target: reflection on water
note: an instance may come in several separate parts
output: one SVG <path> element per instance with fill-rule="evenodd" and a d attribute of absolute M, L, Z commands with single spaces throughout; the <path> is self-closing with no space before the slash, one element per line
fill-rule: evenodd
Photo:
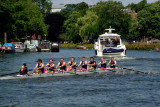
<path fill-rule="evenodd" d="M 160 101 L 159 103 L 160 95 L 160 79 L 159 75 L 151 75 L 140 74 L 136 75 L 128 75 L 120 76 L 116 75 L 110 76 L 98 76 L 83 77 L 79 76 L 65 77 L 52 77 L 32 79 L 16 80 L 8 80 L 0 81 L 0 106 L 18 106 L 22 107 L 35 106 L 42 106 L 40 107 L 48 106 L 52 106 L 56 107 L 63 106 L 73 107 L 90 106 L 118 106 L 124 107 L 133 106 L 137 107 L 138 106 L 144 107 L 149 106 L 147 107 L 154 106 L 160 106 Z M 87 50 L 63 49 L 58 53 L 52 53 L 48 52 L 44 53 L 26 53 L 11 55 L 4 55 L 0 54 L 0 74 L 14 72 L 18 71 L 20 67 L 23 63 L 27 63 L 29 69 L 33 68 L 36 64 L 37 59 L 41 58 L 45 64 L 48 63 L 49 59 L 52 58 L 54 59 L 54 63 L 57 64 L 59 60 L 59 58 L 64 57 L 67 63 L 71 58 L 71 57 L 75 57 L 78 64 L 83 56 L 86 56 L 88 61 L 90 56 L 94 56 L 94 50 Z M 142 51 L 127 51 L 127 57 L 115 58 L 118 62 L 118 66 L 129 68 L 145 72 L 160 72 L 159 66 L 160 60 L 160 56 L 158 52 Z M 99 58 L 95 58 L 98 64 L 100 60 Z M 108 61 L 110 59 L 104 58 Z"/>

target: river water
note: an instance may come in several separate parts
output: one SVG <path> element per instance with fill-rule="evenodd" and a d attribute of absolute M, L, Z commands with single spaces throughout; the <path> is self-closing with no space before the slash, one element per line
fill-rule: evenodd
<path fill-rule="evenodd" d="M 49 77 L 43 78 L 25 79 L 21 80 L 17 79 L 13 80 L 0 80 L 0 106 L 31 107 L 66 107 L 102 107 L 100 106 L 109 107 L 156 107 L 160 106 L 160 74 L 134 74 L 132 75 L 123 75 L 101 76 L 93 76 L 85 77 L 81 76 L 61 77 Z M 65 49 L 61 49 L 59 53 L 44 52 L 38 53 L 33 53 L 5 54 L 0 54 L 0 74 L 10 73 L 18 71 L 23 63 L 27 63 L 27 66 L 31 69 L 35 66 L 38 58 L 41 58 L 45 64 L 49 61 L 50 57 L 54 59 L 54 63 L 57 64 L 59 60 L 59 58 L 64 57 L 67 63 L 71 57 L 75 57 L 77 62 L 81 60 L 82 56 L 86 56 L 88 61 L 90 56 L 94 56 L 94 50 L 87 50 Z M 143 51 L 127 50 L 127 57 L 116 58 L 119 66 L 125 67 L 144 72 L 153 72 L 160 73 L 160 53 L 152 51 Z M 100 61 L 99 57 L 94 59 L 98 62 Z M 108 62 L 109 60 L 107 57 L 106 59 Z"/>

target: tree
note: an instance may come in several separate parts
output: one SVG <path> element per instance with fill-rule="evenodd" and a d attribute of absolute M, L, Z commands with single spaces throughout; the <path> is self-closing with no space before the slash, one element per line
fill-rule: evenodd
<path fill-rule="evenodd" d="M 121 10 L 125 8 L 124 7 L 121 2 L 108 1 L 106 2 L 100 1 L 102 2 L 97 3 L 97 4 L 94 8 L 93 6 L 93 11 L 95 11 L 99 17 L 99 23 L 98 21 L 99 29 L 99 34 L 103 33 L 105 29 L 110 27 L 115 28 L 117 33 L 122 35 L 122 38 L 126 39 L 126 35 L 130 34 L 129 33 L 129 29 L 131 20 L 131 16 L 127 14 L 126 14 Z"/>
<path fill-rule="evenodd" d="M 143 0 L 137 4 L 135 8 L 135 11 L 138 12 L 142 10 L 144 7 L 145 9 L 145 7 L 147 4 L 147 0 Z"/>
<path fill-rule="evenodd" d="M 1 19 L 0 22 L 1 26 L 2 24 L 0 34 L 4 35 L 2 34 L 5 32 L 9 33 L 8 34 L 8 40 L 13 41 L 18 41 L 20 37 L 21 38 L 24 37 L 28 35 L 34 35 L 32 34 L 42 35 L 42 36 L 47 33 L 47 27 L 44 23 L 44 20 L 42 15 L 40 11 L 38 6 L 33 2 L 30 0 L 18 0 L 9 1 L 11 0 L 7 0 L 5 1 L 1 1 L 4 3 L 0 4 L 1 11 L 0 12 Z M 6 15 L 10 17 L 8 17 L 4 16 Z"/>
<path fill-rule="evenodd" d="M 144 36 L 149 38 L 151 37 L 160 38 L 159 36 L 160 28 L 160 1 L 158 1 L 156 2 L 151 4 L 146 7 L 140 11 L 138 13 L 138 24 L 140 31 L 140 36 L 143 37 L 144 37 Z"/>
<path fill-rule="evenodd" d="M 96 36 L 97 38 L 97 32 L 99 31 L 98 28 L 98 17 L 95 12 L 88 10 L 86 13 L 86 15 L 82 17 L 78 18 L 76 25 L 77 28 L 78 26 L 79 30 L 79 34 L 82 40 L 83 41 L 95 38 Z"/>
<path fill-rule="evenodd" d="M 78 18 L 83 17 L 85 15 L 88 8 L 88 4 L 84 3 L 86 2 L 81 2 L 81 3 L 74 5 L 68 4 L 70 5 L 65 5 L 67 6 L 66 10 L 61 13 L 62 14 L 63 12 L 64 17 L 67 19 L 64 23 L 63 29 L 64 27 L 64 32 L 65 32 L 67 36 L 66 40 L 76 42 L 80 42 L 81 40 L 81 38 L 79 34 L 79 30 L 78 25 L 76 28 L 76 25 Z"/>
<path fill-rule="evenodd" d="M 64 18 L 61 14 L 55 13 L 48 15 L 45 20 L 45 23 L 49 25 L 48 32 L 47 40 L 48 39 L 51 41 L 57 41 L 60 39 L 58 37 L 62 31 L 62 27 L 64 22 Z"/>
<path fill-rule="evenodd" d="M 143 0 L 141 1 L 137 4 L 132 3 L 127 5 L 126 7 L 128 8 L 128 7 L 132 9 L 133 11 L 133 9 L 137 12 L 141 11 L 141 10 L 147 6 L 147 0 Z"/>
<path fill-rule="evenodd" d="M 76 42 L 81 41 L 81 40 L 79 36 L 78 28 L 76 27 L 76 23 L 78 19 L 81 15 L 79 12 L 75 11 L 73 11 L 71 15 L 69 17 L 64 23 L 64 26 L 62 26 L 66 29 L 65 30 L 67 36 L 66 40 L 71 41 L 72 41 Z"/>
<path fill-rule="evenodd" d="M 60 12 L 67 20 L 70 14 L 72 14 L 73 11 L 76 11 L 81 13 L 81 15 L 84 15 L 86 11 L 89 7 L 87 6 L 89 5 L 84 2 L 80 2 L 82 3 L 74 4 L 67 4 L 65 5 L 65 9 L 64 9 Z"/>
<path fill-rule="evenodd" d="M 44 17 L 48 17 L 46 16 L 49 15 L 52 8 L 52 4 L 51 0 L 33 0 L 33 2 L 37 3 L 37 4 L 40 8 L 40 10 Z"/>

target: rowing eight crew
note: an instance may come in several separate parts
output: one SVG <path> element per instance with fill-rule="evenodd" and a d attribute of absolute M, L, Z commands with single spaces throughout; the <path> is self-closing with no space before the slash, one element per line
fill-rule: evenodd
<path fill-rule="evenodd" d="M 90 61 L 88 63 L 85 58 L 86 57 L 82 57 L 82 62 L 81 60 L 78 66 L 77 65 L 76 61 L 75 63 L 75 58 L 73 57 L 70 59 L 72 60 L 67 63 L 64 62 L 64 58 L 60 58 L 60 61 L 56 67 L 54 63 L 53 64 L 53 59 L 50 59 L 48 64 L 45 65 L 43 64 L 41 59 L 38 59 L 38 63 L 33 70 L 34 70 L 34 74 L 49 73 L 53 73 L 55 72 L 55 68 L 56 68 L 58 72 L 73 71 L 81 71 L 92 70 L 96 70 L 96 60 L 95 62 L 93 57 L 90 57 Z M 108 64 L 110 67 L 107 69 L 115 69 L 115 68 L 117 64 L 117 63 L 114 59 L 114 57 L 112 57 L 110 61 L 109 61 L 107 65 L 107 60 L 106 62 L 102 56 L 101 58 L 101 62 L 100 62 L 97 64 L 102 66 L 101 67 L 97 69 L 100 70 L 105 70 Z M 26 64 L 23 64 L 22 68 L 21 66 L 20 74 L 22 75 L 29 74 Z M 76 68 L 81 66 L 82 68 L 78 70 Z M 69 67 L 68 68 L 65 66 L 69 65 Z M 47 68 L 47 69 L 44 68 L 48 67 Z M 90 66 L 87 66 L 88 65 Z"/>

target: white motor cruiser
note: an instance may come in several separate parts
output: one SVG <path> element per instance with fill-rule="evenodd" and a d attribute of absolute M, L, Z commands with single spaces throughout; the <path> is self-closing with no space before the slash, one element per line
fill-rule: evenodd
<path fill-rule="evenodd" d="M 104 56 L 108 57 L 117 56 L 126 56 L 126 47 L 122 42 L 121 38 L 119 37 L 122 36 L 115 33 L 112 33 L 113 30 L 116 30 L 111 28 L 111 27 L 108 29 L 104 29 L 110 31 L 108 32 L 103 33 L 105 34 L 99 35 L 97 42 L 94 43 L 94 47 L 96 56 Z"/>
<path fill-rule="evenodd" d="M 14 44 L 15 52 L 19 53 L 24 52 L 25 48 L 23 43 L 21 42 L 11 42 Z"/>

